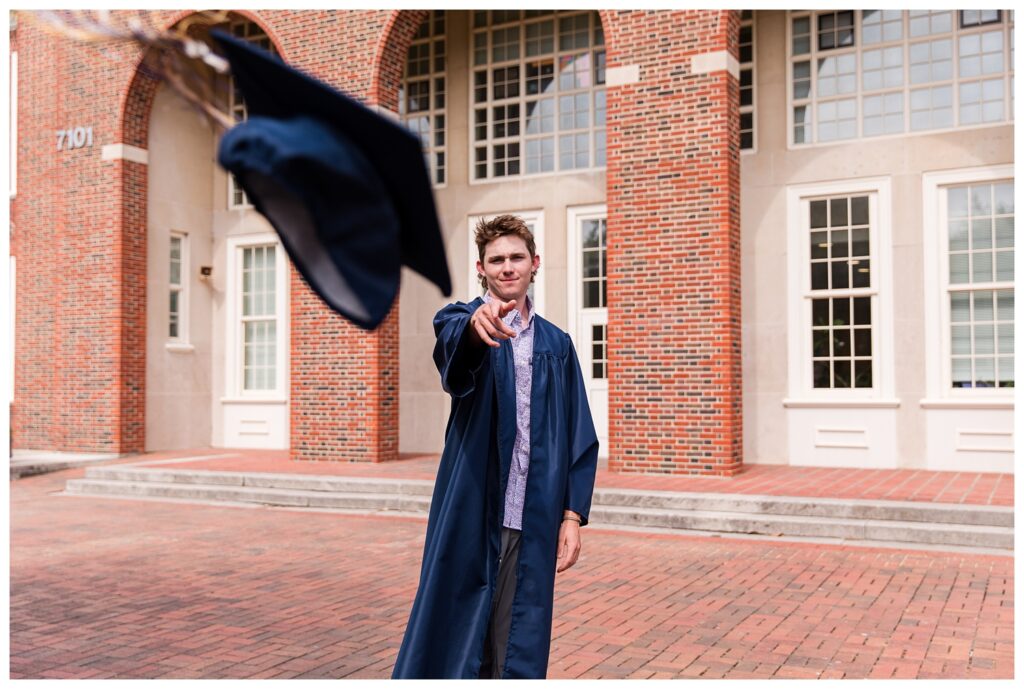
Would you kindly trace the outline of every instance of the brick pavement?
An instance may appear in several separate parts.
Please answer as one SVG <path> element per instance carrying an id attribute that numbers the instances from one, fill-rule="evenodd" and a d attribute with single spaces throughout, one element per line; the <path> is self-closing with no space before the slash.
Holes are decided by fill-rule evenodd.
<path id="1" fill-rule="evenodd" d="M 425 525 L 422 518 L 351 515 L 53 495 L 80 469 L 11 482 L 11 678 L 255 678 L 262 677 L 381 678 L 389 676 L 415 589 Z M 1009 557 L 597 530 L 586 527 L 581 562 L 557 580 L 550 678 L 696 677 L 719 678 L 1013 678 L 1013 558 Z"/>

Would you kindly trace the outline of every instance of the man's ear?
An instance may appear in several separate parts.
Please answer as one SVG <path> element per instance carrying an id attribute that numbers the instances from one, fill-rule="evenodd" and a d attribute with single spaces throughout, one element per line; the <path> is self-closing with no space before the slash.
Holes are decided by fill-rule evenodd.
<path id="1" fill-rule="evenodd" d="M 533 261 L 532 262 L 533 266 L 533 270 L 535 270 L 539 269 L 540 263 L 540 255 L 536 253 L 533 257 Z"/>
<path id="2" fill-rule="evenodd" d="M 482 262 L 478 260 L 476 263 L 476 267 L 477 273 L 478 276 L 485 275 L 483 267 Z"/>

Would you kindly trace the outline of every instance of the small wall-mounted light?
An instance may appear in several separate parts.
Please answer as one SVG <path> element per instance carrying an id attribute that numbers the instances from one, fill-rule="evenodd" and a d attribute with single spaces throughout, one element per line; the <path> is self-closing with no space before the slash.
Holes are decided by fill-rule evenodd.
<path id="1" fill-rule="evenodd" d="M 201 266 L 199 278 L 202 282 L 210 279 L 212 275 L 212 266 Z"/>

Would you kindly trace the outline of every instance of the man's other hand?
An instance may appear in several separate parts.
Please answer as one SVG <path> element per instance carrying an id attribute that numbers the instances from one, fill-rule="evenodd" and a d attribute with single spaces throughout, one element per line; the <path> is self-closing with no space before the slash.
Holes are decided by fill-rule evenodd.
<path id="1" fill-rule="evenodd" d="M 492 347 L 499 347 L 501 343 L 497 340 L 506 340 L 515 336 L 515 332 L 501 320 L 517 305 L 515 301 L 506 302 L 499 299 L 495 299 L 482 305 L 473 313 L 470 319 L 470 337 L 474 344 L 484 343 Z"/>
<path id="2" fill-rule="evenodd" d="M 559 532 L 556 571 L 559 573 L 566 570 L 575 564 L 581 551 L 580 525 L 576 520 L 567 519 L 562 522 Z"/>

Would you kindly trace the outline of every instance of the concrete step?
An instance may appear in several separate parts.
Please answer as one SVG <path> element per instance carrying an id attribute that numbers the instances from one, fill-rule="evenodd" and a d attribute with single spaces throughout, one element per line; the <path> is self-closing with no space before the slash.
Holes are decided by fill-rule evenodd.
<path id="1" fill-rule="evenodd" d="M 430 503 L 430 496 L 369 492 L 348 492 L 299 490 L 216 484 L 206 485 L 197 483 L 145 481 L 117 481 L 84 478 L 68 480 L 65 490 L 68 494 L 171 498 L 212 502 L 232 502 L 253 503 L 278 506 L 377 511 L 428 512 Z"/>
<path id="2" fill-rule="evenodd" d="M 1013 508 L 1005 507 L 709 493 L 682 493 L 596 488 L 590 518 L 593 524 L 608 527 L 667 529 L 698 532 L 992 548 L 1013 551 Z M 185 470 L 119 465 L 87 468 L 85 478 L 67 481 L 66 493 L 73 494 L 257 504 L 322 509 L 427 513 L 430 503 L 433 481 L 425 480 Z"/>
<path id="3" fill-rule="evenodd" d="M 874 520 L 884 520 L 1008 527 L 1014 526 L 1013 508 L 959 504 L 900 501 L 864 500 L 718 493 L 693 493 L 597 488 L 594 492 L 593 504 L 613 507 L 641 507 L 649 509 L 721 512 Z"/>
<path id="4" fill-rule="evenodd" d="M 644 526 L 685 530 L 795 537 L 810 537 L 862 541 L 866 540 L 941 545 L 980 547 L 1012 550 L 1014 546 L 1013 529 L 1008 527 L 953 524 L 931 524 L 919 522 L 863 519 L 832 518 L 711 511 L 654 509 L 648 508 L 595 506 L 591 510 L 590 518 L 592 522 L 625 526 Z"/>
<path id="5" fill-rule="evenodd" d="M 117 465 L 104 467 L 92 467 L 86 470 L 85 478 L 98 480 L 256 487 L 261 488 L 329 492 L 379 493 L 432 496 L 433 481 L 427 480 L 374 478 L 253 472 L 199 471 L 178 469 L 156 469 L 132 466 Z"/>

